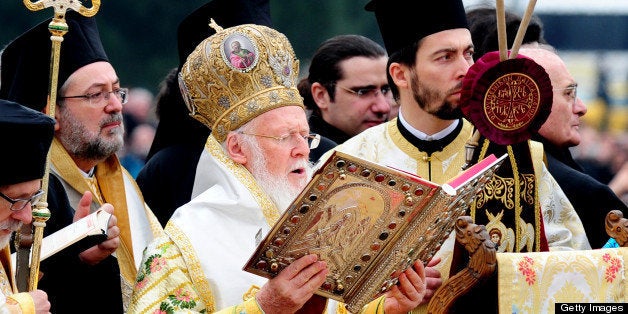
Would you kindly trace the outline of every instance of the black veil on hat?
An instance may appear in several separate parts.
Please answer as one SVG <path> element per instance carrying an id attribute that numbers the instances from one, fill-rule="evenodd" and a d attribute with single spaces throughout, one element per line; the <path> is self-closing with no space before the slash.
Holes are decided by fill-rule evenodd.
<path id="1" fill-rule="evenodd" d="M 0 186 L 20 183 L 43 178 L 48 153 L 54 133 L 54 120 L 47 115 L 10 101 L 0 99 L 0 135 L 4 148 L 0 156 Z"/>
<path id="2" fill-rule="evenodd" d="M 0 98 L 11 100 L 41 112 L 47 104 L 50 74 L 50 60 L 52 45 L 50 38 L 51 34 L 48 27 L 52 19 L 48 19 L 24 33 L 14 40 L 5 48 L 0 57 Z M 66 13 L 66 22 L 68 26 L 68 31 L 63 37 L 60 53 L 58 83 L 59 89 L 70 75 L 83 66 L 99 61 L 109 61 L 101 42 L 96 22 L 94 18 L 85 17 L 72 10 Z"/>
<path id="3" fill-rule="evenodd" d="M 433 0 L 429 1 L 403 0 L 372 0 L 364 7 L 368 11 L 374 11 L 379 27 L 388 55 L 400 50 L 402 48 L 410 45 L 431 34 L 450 29 L 465 28 L 469 29 L 462 0 Z"/>
<path id="4" fill-rule="evenodd" d="M 193 52 L 197 45 L 210 36 L 216 31 L 209 27 L 210 19 L 214 19 L 217 24 L 224 28 L 245 24 L 254 24 L 272 27 L 270 12 L 269 0 L 214 0 L 201 6 L 184 18 L 178 26 L 177 36 L 179 61 L 178 70 L 185 63 L 189 54 Z M 176 144 L 190 143 L 201 148 L 210 132 L 209 128 L 189 115 L 189 111 L 185 105 L 178 86 L 177 73 L 169 73 L 164 81 L 164 85 L 158 97 L 166 95 L 169 99 L 158 100 L 157 111 L 160 120 L 148 155 L 147 160 L 163 148 Z"/>

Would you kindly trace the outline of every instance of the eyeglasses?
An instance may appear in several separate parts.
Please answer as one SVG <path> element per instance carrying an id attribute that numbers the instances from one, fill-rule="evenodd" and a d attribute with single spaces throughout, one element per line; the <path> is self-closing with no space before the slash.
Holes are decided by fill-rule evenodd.
<path id="1" fill-rule="evenodd" d="M 109 99 L 110 95 L 112 94 L 119 100 L 121 104 L 126 104 L 128 100 L 128 88 L 120 88 L 110 91 L 103 91 L 95 93 L 91 93 L 82 95 L 70 96 L 63 96 L 58 99 L 63 99 L 80 98 L 87 99 L 92 107 L 103 107 Z"/>
<path id="2" fill-rule="evenodd" d="M 299 144 L 297 139 L 301 138 L 307 142 L 310 149 L 313 149 L 319 146 L 321 136 L 318 134 L 311 134 L 303 135 L 297 132 L 291 132 L 282 136 L 275 136 L 256 134 L 239 131 L 238 133 L 240 134 L 260 137 L 273 139 L 277 141 L 281 144 L 284 145 L 288 143 L 293 144 L 291 145 L 296 146 Z"/>
<path id="3" fill-rule="evenodd" d="M 572 101 L 572 105 L 574 105 L 576 104 L 577 94 L 577 85 L 572 85 L 570 86 L 565 88 L 561 88 L 553 89 L 553 91 L 564 91 L 563 95 L 567 97 Z"/>
<path id="4" fill-rule="evenodd" d="M 11 203 L 10 209 L 13 211 L 19 211 L 26 207 L 27 204 L 30 203 L 32 207 L 33 206 L 41 200 L 45 193 L 46 192 L 40 189 L 33 195 L 29 198 L 25 199 L 15 199 L 11 198 L 0 192 L 0 197 L 4 198 L 6 200 L 10 203 Z"/>
<path id="5" fill-rule="evenodd" d="M 342 85 L 335 84 L 335 85 L 343 90 L 356 95 L 360 98 L 364 98 L 375 97 L 379 93 L 383 94 L 381 95 L 387 96 L 390 91 L 390 86 L 388 85 L 384 85 L 380 87 L 376 87 L 354 88 L 349 88 L 341 86 Z"/>

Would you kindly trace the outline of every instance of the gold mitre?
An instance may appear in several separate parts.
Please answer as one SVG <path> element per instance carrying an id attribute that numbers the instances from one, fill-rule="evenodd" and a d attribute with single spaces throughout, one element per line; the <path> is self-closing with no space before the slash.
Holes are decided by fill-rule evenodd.
<path id="1" fill-rule="evenodd" d="M 273 29 L 261 25 L 246 24 L 224 29 L 216 25 L 213 21 L 209 24 L 218 32 L 201 42 L 188 57 L 179 74 L 179 83 L 182 95 L 190 112 L 190 115 L 212 129 L 211 135 L 219 142 L 223 142 L 229 132 L 234 130 L 256 117 L 275 108 L 294 105 L 303 107 L 303 101 L 296 87 L 298 78 L 299 62 L 295 55 L 292 47 L 285 35 Z"/>

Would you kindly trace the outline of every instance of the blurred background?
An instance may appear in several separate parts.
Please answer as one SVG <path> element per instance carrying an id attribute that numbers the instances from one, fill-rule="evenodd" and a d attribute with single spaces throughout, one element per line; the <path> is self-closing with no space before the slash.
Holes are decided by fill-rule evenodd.
<path id="1" fill-rule="evenodd" d="M 586 137 L 582 144 L 573 151 L 582 158 L 597 158 L 601 150 L 611 148 L 609 155 L 616 155 L 618 149 L 628 152 L 628 0 L 537 0 L 535 13 L 543 23 L 545 36 L 549 43 L 556 47 L 579 84 L 578 95 L 588 106 L 588 114 L 582 119 L 586 122 L 580 129 Z M 169 70 L 178 65 L 176 34 L 177 25 L 185 16 L 207 1 L 201 0 L 173 1 L 142 1 L 102 0 L 100 10 L 96 16 L 104 46 L 124 86 L 139 89 L 141 97 L 131 97 L 142 101 L 137 105 L 131 103 L 127 106 L 129 114 L 133 111 L 139 111 L 136 124 L 148 123 L 153 126 L 156 122 L 152 95 L 156 94 L 160 83 Z M 362 9 L 369 0 L 270 0 L 272 17 L 275 28 L 286 35 L 294 46 L 295 51 L 301 62 L 301 76 L 306 75 L 309 59 L 318 45 L 327 38 L 340 34 L 354 33 L 364 35 L 382 44 L 381 37 L 373 14 Z M 52 9 L 47 9 L 37 12 L 29 12 L 20 0 L 2 0 L 0 7 L 0 20 L 4 26 L 0 36 L 0 46 L 3 47 L 15 37 L 42 21 L 52 16 Z M 507 8 L 522 15 L 527 5 L 528 0 L 505 0 Z M 463 0 L 467 8 L 482 6 L 494 6 L 495 0 Z M 626 163 L 625 159 L 614 163 Z M 603 156 L 608 160 L 613 156 Z"/>

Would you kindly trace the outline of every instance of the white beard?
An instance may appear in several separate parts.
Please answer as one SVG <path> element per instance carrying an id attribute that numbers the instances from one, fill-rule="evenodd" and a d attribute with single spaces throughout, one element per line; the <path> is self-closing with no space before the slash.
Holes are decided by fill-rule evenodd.
<path id="1" fill-rule="evenodd" d="M 295 186 L 289 182 L 287 175 L 284 176 L 271 174 L 266 167 L 266 159 L 256 141 L 250 141 L 253 155 L 253 161 L 251 165 L 251 172 L 256 181 L 272 200 L 281 212 L 285 211 L 288 207 L 305 187 L 309 181 L 313 172 L 312 167 L 306 159 L 299 160 L 295 165 L 296 167 L 303 167 L 306 171 L 307 175 L 305 179 L 298 183 L 299 186 Z"/>

